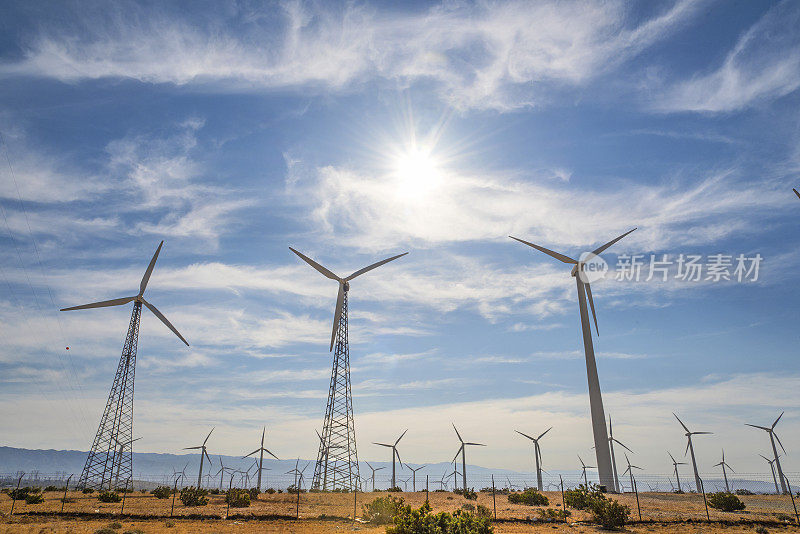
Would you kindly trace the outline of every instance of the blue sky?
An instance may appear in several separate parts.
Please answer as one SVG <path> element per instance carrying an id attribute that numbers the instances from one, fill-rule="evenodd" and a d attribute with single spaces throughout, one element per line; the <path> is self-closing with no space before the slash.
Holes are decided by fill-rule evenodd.
<path id="1" fill-rule="evenodd" d="M 534 433 L 555 426 L 542 445 L 547 469 L 576 469 L 577 455 L 592 456 L 585 373 L 573 279 L 566 267 L 506 237 L 511 234 L 575 256 L 634 227 L 639 228 L 605 255 L 613 269 L 618 255 L 762 255 L 758 281 L 681 281 L 670 271 L 667 282 L 606 280 L 593 285 L 601 335 L 595 341 L 605 402 L 618 436 L 637 453 L 637 464 L 657 473 L 670 469 L 665 449 L 681 453 L 685 442 L 671 411 L 695 428 L 715 432 L 696 446 L 702 470 L 710 471 L 721 451 L 738 472 L 762 471 L 767 438 L 742 423 L 767 424 L 787 409 L 779 428 L 788 452 L 785 470 L 799 470 L 790 445 L 800 437 L 797 349 L 798 200 L 790 190 L 800 184 L 800 8 L 792 2 L 498 2 L 425 4 L 333 3 L 6 3 L 0 18 L 0 200 L 3 212 L 0 306 L 0 420 L 7 446 L 86 449 L 93 437 L 124 339 L 130 307 L 58 314 L 60 307 L 131 294 L 161 238 L 166 241 L 146 294 L 192 343 L 188 349 L 148 312 L 143 313 L 136 390 L 136 433 L 144 435 L 140 450 L 176 453 L 215 426 L 214 453 L 248 452 L 265 424 L 279 457 L 315 456 L 313 430 L 322 424 L 330 370 L 328 342 L 337 286 L 299 261 L 287 248 L 292 245 L 341 275 L 404 250 L 411 254 L 353 281 L 350 297 L 352 379 L 360 457 L 369 460 L 386 456 L 371 441 L 386 441 L 408 427 L 403 459 L 420 463 L 450 460 L 457 447 L 450 421 L 487 448 L 473 451 L 469 461 L 492 468 L 531 469 L 529 445 L 512 430 Z"/>

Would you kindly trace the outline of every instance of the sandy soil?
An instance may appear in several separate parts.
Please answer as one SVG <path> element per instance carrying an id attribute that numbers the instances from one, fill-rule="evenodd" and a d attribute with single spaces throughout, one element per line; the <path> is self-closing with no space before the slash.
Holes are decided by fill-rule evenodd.
<path id="1" fill-rule="evenodd" d="M 117 532 L 140 530 L 144 532 L 274 532 L 342 532 L 356 530 L 367 533 L 383 533 L 385 529 L 352 522 L 354 503 L 354 494 L 333 494 L 305 493 L 300 496 L 300 523 L 287 518 L 255 519 L 251 516 L 294 516 L 296 512 L 296 496 L 287 494 L 263 495 L 249 508 L 229 510 L 236 516 L 231 519 L 189 519 L 192 514 L 226 517 L 225 496 L 209 496 L 210 504 L 204 507 L 186 507 L 176 498 L 173 527 L 166 526 L 172 505 L 172 499 L 159 500 L 149 494 L 133 493 L 126 497 L 124 512 L 127 517 L 116 519 L 124 526 Z M 702 496 L 664 493 L 649 493 L 639 495 L 643 519 L 657 521 L 657 523 L 630 526 L 628 532 L 673 532 L 677 533 L 754 532 L 754 522 L 764 521 L 773 522 L 768 531 L 800 532 L 796 527 L 773 525 L 776 521 L 795 514 L 787 497 L 773 495 L 742 496 L 748 509 L 734 513 L 726 513 L 710 510 L 712 521 L 734 522 L 743 521 L 747 524 L 704 524 L 696 521 L 706 519 Z M 17 500 L 14 517 L 9 517 L 11 499 L 6 495 L 0 495 L 0 532 L 45 534 L 51 532 L 92 533 L 116 520 L 112 517 L 99 518 L 77 518 L 45 516 L 26 516 L 24 512 L 58 512 L 61 508 L 61 494 L 45 493 L 45 503 L 31 506 Z M 536 507 L 510 504 L 505 495 L 497 494 L 496 499 L 497 518 L 517 522 L 497 522 L 495 531 L 499 533 L 538 532 L 599 532 L 597 527 L 581 523 L 587 518 L 582 512 L 573 510 L 569 525 L 522 523 L 518 521 L 537 518 Z M 108 504 L 99 502 L 95 496 L 70 491 L 64 512 L 119 514 L 122 507 L 120 503 Z M 477 504 L 452 493 L 430 492 L 430 501 L 434 510 L 454 511 L 466 504 Z M 359 493 L 356 497 L 357 518 L 361 516 L 363 504 L 387 492 Z M 425 492 L 397 494 L 414 507 L 420 506 L 425 500 Z M 632 508 L 632 519 L 638 519 L 635 495 L 613 496 Z M 492 493 L 480 493 L 477 503 L 493 510 Z M 561 494 L 546 491 L 551 507 L 561 507 Z M 156 516 L 152 520 L 137 516 Z"/>

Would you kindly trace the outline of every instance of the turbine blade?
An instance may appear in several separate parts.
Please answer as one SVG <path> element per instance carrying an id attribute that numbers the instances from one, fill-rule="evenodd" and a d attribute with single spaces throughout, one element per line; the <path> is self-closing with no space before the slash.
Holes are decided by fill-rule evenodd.
<path id="1" fill-rule="evenodd" d="M 451 423 L 458 437 L 459 441 L 463 444 L 463 440 L 460 435 L 460 434 L 454 424 L 455 423 Z"/>
<path id="2" fill-rule="evenodd" d="M 774 429 L 774 428 L 782 417 L 785 412 L 782 412 L 780 415 L 771 426 L 772 429 Z"/>
<path id="3" fill-rule="evenodd" d="M 203 445 L 205 445 L 210 437 L 211 434 L 215 428 L 216 427 L 212 427 L 212 429 L 209 433 L 204 441 Z"/>
<path id="4" fill-rule="evenodd" d="M 629 451 L 633 453 L 633 451 L 628 447 L 621 442 L 615 438 L 613 438 L 613 442 L 614 441 Z"/>
<path id="5" fill-rule="evenodd" d="M 458 456 L 461 452 L 464 446 L 463 444 L 462 444 L 457 451 L 452 461 L 455 462 L 458 457 Z"/>
<path id="6" fill-rule="evenodd" d="M 535 442 L 536 440 L 536 438 L 534 438 L 528 435 L 517 430 L 515 430 L 515 432 Z"/>
<path id="7" fill-rule="evenodd" d="M 396 439 L 395 446 L 396 446 L 406 433 L 407 433 L 408 429 L 406 429 L 397 440 Z"/>
<path id="8" fill-rule="evenodd" d="M 800 192 L 796 191 L 798 190 L 793 188 L 793 190 L 798 197 L 800 198 Z"/>
<path id="9" fill-rule="evenodd" d="M 597 321 L 595 308 L 592 295 L 591 288 L 589 283 L 585 283 L 586 292 L 587 296 L 590 306 L 596 330 L 597 335 L 599 336 L 599 330 Z"/>
<path id="10" fill-rule="evenodd" d="M 693 432 L 690 434 L 696 435 L 713 434 L 712 432 L 707 432 L 703 431 L 701 432 Z"/>
<path id="11" fill-rule="evenodd" d="M 674 412 L 673 414 L 681 425 L 686 431 L 686 432 L 690 432 L 688 428 L 686 426 L 678 417 Z"/>
<path id="12" fill-rule="evenodd" d="M 382 265 L 399 258 L 408 254 L 407 252 L 383 260 L 361 269 L 353 273 L 344 279 L 345 281 L 349 281 L 361 275 Z"/>
<path id="13" fill-rule="evenodd" d="M 157 308 L 142 298 L 141 300 L 150 311 L 157 317 L 182 341 L 188 346 L 190 345 L 186 340 L 177 330 Z"/>
<path id="14" fill-rule="evenodd" d="M 134 300 L 137 297 L 128 297 L 120 298 L 104 301 L 97 302 L 88 304 L 65 308 L 59 311 L 70 311 L 82 309 L 98 308 L 103 307 L 107 307 L 121 305 L 126 304 Z"/>
<path id="15" fill-rule="evenodd" d="M 314 268 L 319 272 L 328 278 L 341 282 L 341 279 L 331 271 L 291 247 L 288 248 L 297 255 L 307 263 Z"/>
<path id="16" fill-rule="evenodd" d="M 256 449 L 256 450 L 246 455 L 241 458 L 242 459 L 246 458 L 260 451 L 260 449 Z"/>
<path id="17" fill-rule="evenodd" d="M 197 446 L 193 447 L 187 447 L 182 450 L 188 450 L 199 449 L 203 447 L 201 446 Z"/>
<path id="18" fill-rule="evenodd" d="M 677 463 L 676 462 L 674 458 L 668 450 L 668 454 L 673 462 L 673 463 Z"/>
<path id="19" fill-rule="evenodd" d="M 210 465 L 213 465 L 213 463 L 205 449 L 203 449 L 203 455 L 204 453 Z"/>
<path id="20" fill-rule="evenodd" d="M 340 282 L 339 287 L 332 330 L 331 340 L 330 347 L 329 351 L 332 351 L 334 344 L 343 308 L 344 292 L 344 284 Z"/>
<path id="21" fill-rule="evenodd" d="M 577 261 L 567 256 L 543 247 L 536 245 L 532 243 L 512 236 L 508 236 L 513 239 L 536 249 L 556 259 L 565 263 L 572 264 L 577 264 Z"/>
<path id="22" fill-rule="evenodd" d="M 365 460 L 365 462 L 370 469 L 373 469 L 370 463 L 369 465 L 369 462 L 366 462 Z"/>
<path id="23" fill-rule="evenodd" d="M 479 443 L 471 442 L 467 442 L 463 445 L 483 446 L 485 446 L 487 445 Z"/>
<path id="24" fill-rule="evenodd" d="M 609 242 L 594 250 L 592 254 L 598 255 L 600 254 L 611 246 L 625 237 L 637 229 L 635 228 L 623 234 Z"/>
<path id="25" fill-rule="evenodd" d="M 163 239 L 158 246 L 156 251 L 149 264 L 144 274 L 140 284 L 140 289 L 139 296 L 143 295 L 151 275 L 161 249 L 163 245 Z"/>
<path id="26" fill-rule="evenodd" d="M 686 449 L 684 454 L 686 457 L 686 455 L 688 452 L 690 446 L 690 442 L 688 440 L 687 443 Z"/>
<path id="27" fill-rule="evenodd" d="M 785 454 L 786 453 L 785 449 L 780 440 L 777 434 L 773 432 L 773 434 L 776 439 L 781 447 L 782 451 L 783 450 Z"/>
<path id="28" fill-rule="evenodd" d="M 392 448 L 394 446 L 390 444 L 388 444 L 373 442 L 373 444 L 374 444 L 386 447 Z"/>
<path id="29" fill-rule="evenodd" d="M 746 426 L 750 426 L 755 428 L 764 430 L 769 432 L 769 431 L 773 430 L 770 428 L 757 425 L 749 424 L 745 424 Z"/>
<path id="30" fill-rule="evenodd" d="M 280 460 L 277 456 L 270 451 L 266 449 L 263 450 L 273 457 L 277 460 Z"/>
<path id="31" fill-rule="evenodd" d="M 548 433 L 553 427 L 550 427 L 544 432 L 538 436 L 537 440 L 541 439 L 544 435 Z"/>

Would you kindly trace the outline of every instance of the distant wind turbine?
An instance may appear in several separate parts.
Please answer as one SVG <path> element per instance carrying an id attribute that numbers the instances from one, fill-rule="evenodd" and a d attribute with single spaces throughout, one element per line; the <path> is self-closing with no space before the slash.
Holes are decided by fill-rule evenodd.
<path id="1" fill-rule="evenodd" d="M 373 442 L 373 444 L 386 447 L 392 449 L 392 488 L 396 488 L 396 474 L 395 459 L 399 460 L 402 468 L 403 463 L 397 450 L 397 446 L 399 442 L 404 436 L 408 430 L 407 428 L 393 444 L 389 444 Z"/>
<path id="2" fill-rule="evenodd" d="M 539 491 L 543 490 L 542 472 L 541 465 L 541 451 L 539 443 L 539 440 L 553 428 L 551 426 L 536 438 L 516 430 L 514 431 L 532 441 L 534 445 L 534 451 L 537 480 L 537 487 Z"/>
<path id="3" fill-rule="evenodd" d="M 214 429 L 213 427 L 212 429 L 204 440 L 203 444 L 199 446 L 189 447 L 184 448 L 184 450 L 192 450 L 201 449 L 201 454 L 200 452 L 201 457 L 198 478 L 198 489 L 201 488 L 203 467 L 204 457 L 207 458 L 210 465 L 213 465 L 211 460 L 207 453 L 206 444 L 210 436 Z"/>
<path id="4" fill-rule="evenodd" d="M 785 483 L 784 476 L 779 459 L 779 457 L 776 445 L 776 439 L 782 450 L 786 452 L 779 438 L 775 432 L 774 429 L 784 413 L 783 411 L 770 427 L 766 427 L 750 424 L 745 425 L 764 430 L 769 434 L 774 456 L 774 460 L 781 486 L 782 493 L 787 494 L 788 490 Z"/>
<path id="5" fill-rule="evenodd" d="M 262 471 L 267 468 L 263 468 L 263 460 L 264 452 L 266 452 L 278 461 L 280 459 L 270 451 L 264 447 L 265 431 L 265 426 L 262 431 L 262 436 L 261 440 L 260 447 L 252 452 L 242 457 L 242 459 L 246 458 L 256 453 L 259 453 L 259 456 L 257 468 L 258 469 L 257 482 L 258 491 L 261 492 Z"/>
<path id="6" fill-rule="evenodd" d="M 460 442 L 460 447 L 456 453 L 454 460 L 458 457 L 459 453 L 461 454 L 462 458 L 462 467 L 463 489 L 466 494 L 467 486 L 467 478 L 466 469 L 465 452 L 466 446 L 485 446 L 485 444 L 470 442 L 464 442 L 453 422 L 452 424 L 455 431 Z"/>
<path id="7" fill-rule="evenodd" d="M 678 465 L 688 465 L 684 462 L 677 462 L 671 454 L 669 451 L 668 454 L 670 457 L 673 463 L 674 470 L 676 478 L 678 491 L 682 493 L 678 469 Z"/>
<path id="8" fill-rule="evenodd" d="M 127 445 L 130 452 L 132 443 L 141 439 L 141 437 L 133 439 L 126 442 L 121 442 L 114 437 L 114 441 L 119 445 L 118 455 L 119 453 L 120 459 Z M 119 477 L 119 472 L 120 466 L 122 462 L 120 460 L 117 464 L 117 470 L 115 475 L 114 488 L 118 487 Z"/>
<path id="9" fill-rule="evenodd" d="M 629 473 L 631 486 L 631 491 L 634 492 L 634 490 L 633 469 L 637 469 L 642 470 L 642 468 L 631 464 L 626 452 L 625 455 L 626 460 L 627 464 L 627 468 L 622 474 Z"/>
<path id="10" fill-rule="evenodd" d="M 585 485 L 588 490 L 589 487 L 587 473 L 587 469 L 591 468 L 595 468 L 595 466 L 586 465 L 580 456 L 578 456 L 580 462 L 582 466 L 582 477 L 583 475 Z"/>
<path id="11" fill-rule="evenodd" d="M 673 414 L 686 432 L 685 436 L 687 437 L 687 447 L 685 453 L 690 452 L 696 485 L 696 490 L 700 493 L 702 490 L 702 482 L 700 478 L 693 447 L 692 436 L 693 435 L 713 434 L 710 432 L 691 432 L 686 426 L 678 417 L 674 412 Z"/>
<path id="12" fill-rule="evenodd" d="M 759 454 L 759 456 L 763 458 L 770 466 L 775 486 L 776 494 L 780 494 L 780 490 L 778 486 L 778 482 L 777 481 L 775 468 L 774 464 L 775 460 L 774 459 L 770 460 L 770 459 L 764 456 Z"/>
<path id="13" fill-rule="evenodd" d="M 416 472 L 426 467 L 426 465 L 422 465 L 422 466 L 416 468 L 416 469 L 411 467 L 406 464 L 412 472 L 412 491 L 416 492 L 415 479 Z"/>
<path id="14" fill-rule="evenodd" d="M 373 492 L 375 489 L 375 472 L 382 469 L 385 469 L 385 466 L 376 468 L 372 466 L 368 463 L 370 462 L 365 462 L 367 465 L 371 470 L 372 474 L 371 473 L 372 486 Z"/>
<path id="15" fill-rule="evenodd" d="M 635 230 L 635 228 L 597 248 L 588 255 L 583 256 L 578 260 L 521 239 L 509 236 L 513 239 L 536 249 L 564 263 L 573 265 L 571 275 L 576 279 L 579 308 L 586 361 L 590 408 L 596 457 L 598 465 L 600 484 L 610 488 L 616 488 L 615 483 L 607 432 L 605 424 L 605 416 L 587 307 L 587 297 L 597 331 L 599 335 L 595 310 L 589 281 L 586 272 L 586 264 L 593 265 L 592 260 L 614 244 Z"/>
<path id="16" fill-rule="evenodd" d="M 722 460 L 718 463 L 713 466 L 721 466 L 723 473 L 726 491 L 728 493 L 730 493 L 729 483 L 728 482 L 726 468 L 731 470 L 734 474 L 735 472 L 733 469 L 725 460 L 724 449 L 722 449 Z"/>
<path id="17" fill-rule="evenodd" d="M 613 436 L 613 430 L 611 416 L 609 416 L 609 436 L 608 440 L 610 451 L 611 456 L 614 480 L 616 491 L 621 491 L 621 488 L 619 480 L 615 457 L 614 446 L 615 442 L 626 449 L 630 452 L 634 452 L 632 450 L 620 441 Z"/>

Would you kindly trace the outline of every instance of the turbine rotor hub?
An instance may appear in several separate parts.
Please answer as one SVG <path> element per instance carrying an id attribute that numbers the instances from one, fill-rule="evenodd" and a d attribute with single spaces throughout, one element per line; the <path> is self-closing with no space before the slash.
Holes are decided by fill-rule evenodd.
<path id="1" fill-rule="evenodd" d="M 350 285 L 348 281 L 345 281 L 343 284 L 343 288 L 345 292 L 348 292 L 350 288 Z"/>

